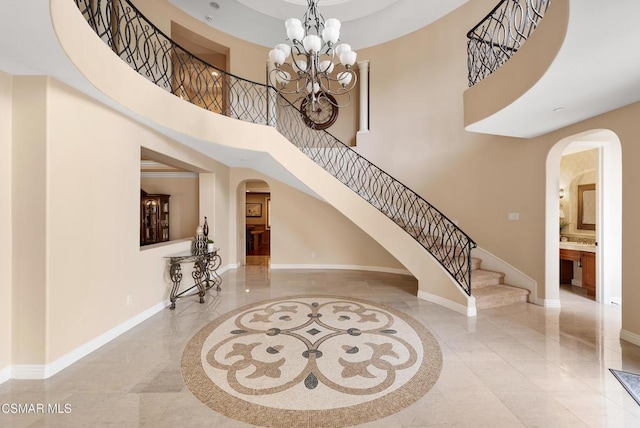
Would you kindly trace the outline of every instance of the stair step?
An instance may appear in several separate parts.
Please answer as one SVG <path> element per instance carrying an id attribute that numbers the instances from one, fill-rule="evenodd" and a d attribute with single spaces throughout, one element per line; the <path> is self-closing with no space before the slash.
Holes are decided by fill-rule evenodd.
<path id="1" fill-rule="evenodd" d="M 472 257 L 471 258 L 471 269 L 473 270 L 477 270 L 481 269 L 482 260 L 478 258 Z"/>
<path id="2" fill-rule="evenodd" d="M 516 303 L 526 303 L 528 296 L 530 293 L 528 290 L 507 285 L 502 284 L 483 287 L 472 292 L 476 300 L 476 309 L 485 309 L 498 307 Z"/>
<path id="3" fill-rule="evenodd" d="M 489 286 L 493 286 L 503 284 L 504 280 L 504 273 L 490 271 L 478 269 L 471 271 L 471 280 L 472 290 L 477 290 Z"/>

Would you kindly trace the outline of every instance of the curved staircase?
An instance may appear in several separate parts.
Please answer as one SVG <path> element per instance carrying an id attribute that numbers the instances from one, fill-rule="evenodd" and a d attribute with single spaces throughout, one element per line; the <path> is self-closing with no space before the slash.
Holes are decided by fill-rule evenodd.
<path id="1" fill-rule="evenodd" d="M 65 22 L 65 27 L 57 27 L 57 38 L 69 40 L 67 54 L 96 79 L 91 82 L 105 93 L 118 94 L 114 99 L 149 120 L 209 144 L 215 135 L 215 144 L 266 153 L 325 200 L 355 222 L 360 228 L 373 237 L 401 262 L 419 281 L 419 296 L 472 316 L 478 308 L 488 308 L 527 300 L 528 291 L 503 284 L 504 274 L 480 270 L 480 259 L 471 264 L 471 250 L 477 247 L 475 242 L 445 215 L 419 195 L 325 131 L 315 131 L 305 126 L 297 109 L 292 107 L 270 87 L 229 74 L 202 61 L 175 43 L 142 15 L 129 0 L 114 1 L 106 0 L 97 6 L 89 0 L 73 0 L 84 19 L 108 48 L 109 55 L 115 54 L 138 73 L 164 91 L 144 92 L 149 96 L 142 105 L 140 99 L 121 101 L 122 87 L 113 88 L 113 79 L 101 80 L 83 60 L 86 47 L 75 45 L 80 29 L 72 34 L 63 15 L 67 12 L 62 4 L 57 4 L 51 15 L 60 14 L 59 22 Z M 151 99 L 164 95 L 166 91 L 175 97 L 168 104 L 195 125 L 187 128 L 183 121 L 175 121 L 175 114 L 165 121 L 163 114 L 146 108 Z M 187 102 L 202 108 L 197 112 L 186 108 Z M 220 118 L 225 116 L 240 120 L 223 123 Z M 211 87 L 224 87 L 223 93 L 211 92 Z M 146 91 L 147 87 L 137 86 L 137 92 Z M 450 288 L 450 281 L 458 285 L 457 289 Z M 240 125 L 248 121 L 252 126 Z"/>

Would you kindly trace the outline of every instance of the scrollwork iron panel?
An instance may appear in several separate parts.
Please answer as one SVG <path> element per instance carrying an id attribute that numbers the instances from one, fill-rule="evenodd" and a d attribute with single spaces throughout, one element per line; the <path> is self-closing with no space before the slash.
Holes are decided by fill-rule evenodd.
<path id="1" fill-rule="evenodd" d="M 510 58 L 514 55 L 535 29 L 547 10 L 551 0 L 502 0 L 483 20 L 467 33 L 468 71 L 468 78 L 470 87 L 482 80 L 495 71 Z"/>
<path id="2" fill-rule="evenodd" d="M 477 246 L 473 240 L 443 214 L 415 192 L 373 164 L 327 132 L 314 130 L 306 126 L 299 110 L 269 87 L 234 76 L 199 59 L 171 40 L 150 22 L 127 0 L 74 0 L 86 20 L 96 33 L 116 54 L 140 74 L 160 87 L 185 100 L 211 111 L 244 121 L 273 126 L 292 143 L 315 162 L 391 219 L 433 255 L 460 285 L 467 294 L 471 295 L 471 250 Z"/>

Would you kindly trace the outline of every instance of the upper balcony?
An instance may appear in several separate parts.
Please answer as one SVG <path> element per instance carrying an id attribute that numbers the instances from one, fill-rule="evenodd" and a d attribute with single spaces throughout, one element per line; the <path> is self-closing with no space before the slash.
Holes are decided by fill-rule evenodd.
<path id="1" fill-rule="evenodd" d="M 474 132 L 528 138 L 539 136 L 640 100 L 640 52 L 637 48 L 640 32 L 636 19 L 640 12 L 640 2 L 624 0 L 599 1 L 595 0 L 553 0 L 535 30 L 513 56 L 494 72 L 468 89 L 464 94 L 465 112 L 465 129 Z M 525 3 L 525 0 L 508 0 L 512 3 Z"/>

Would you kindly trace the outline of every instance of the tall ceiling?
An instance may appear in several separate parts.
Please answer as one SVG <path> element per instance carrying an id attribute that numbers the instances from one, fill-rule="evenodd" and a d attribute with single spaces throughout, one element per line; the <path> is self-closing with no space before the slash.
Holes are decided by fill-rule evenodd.
<path id="1" fill-rule="evenodd" d="M 377 45 L 413 32 L 438 19 L 470 0 L 318 0 L 318 11 L 325 19 L 336 18 L 342 21 L 341 40 L 356 49 Z M 292 17 L 301 19 L 307 8 L 307 0 L 170 0 L 168 1 L 194 17 L 221 31 L 251 42 L 268 47 L 272 47 L 286 39 L 284 21 Z"/>

